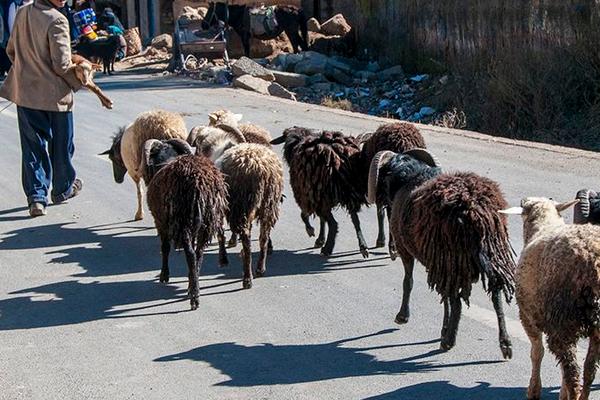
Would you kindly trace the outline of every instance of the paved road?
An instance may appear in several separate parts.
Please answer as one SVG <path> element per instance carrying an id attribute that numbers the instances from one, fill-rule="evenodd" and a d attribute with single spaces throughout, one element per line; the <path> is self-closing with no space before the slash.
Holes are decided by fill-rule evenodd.
<path id="1" fill-rule="evenodd" d="M 201 274 L 200 310 L 191 313 L 185 295 L 187 283 L 185 261 L 181 253 L 172 254 L 172 282 L 162 286 L 156 279 L 160 264 L 159 245 L 151 220 L 131 222 L 136 207 L 133 183 L 115 184 L 107 161 L 95 155 L 108 147 L 112 133 L 143 111 L 158 107 L 184 113 L 188 126 L 205 123 L 209 111 L 226 106 L 245 115 L 245 119 L 265 125 L 275 135 L 292 125 L 337 129 L 354 135 L 376 127 L 383 120 L 302 104 L 280 101 L 243 92 L 172 79 L 122 75 L 101 82 L 116 104 L 115 111 L 104 111 L 90 93 L 77 94 L 76 123 L 76 166 L 85 186 L 81 196 L 64 205 L 50 207 L 48 217 L 29 220 L 19 182 L 19 149 L 14 106 L 0 115 L 0 333 L 0 399 L 475 399 L 524 399 L 529 373 L 529 344 L 519 324 L 515 305 L 508 308 L 508 322 L 514 345 L 514 360 L 501 361 L 494 314 L 488 298 L 479 287 L 473 294 L 471 308 L 464 312 L 456 348 L 448 353 L 437 353 L 442 309 L 438 297 L 427 289 L 422 268 L 417 269 L 413 301 L 413 318 L 402 328 L 392 322 L 400 302 L 402 267 L 377 249 L 367 262 L 360 258 L 349 218 L 338 212 L 341 230 L 334 257 L 322 260 L 299 224 L 299 213 L 286 184 L 288 198 L 273 236 L 275 252 L 269 260 L 267 276 L 256 281 L 253 290 L 241 291 L 241 268 L 236 257 L 227 269 L 217 269 L 214 247 L 210 249 Z M 428 144 L 448 169 L 469 169 L 499 181 L 510 202 L 516 203 L 523 195 L 540 195 L 569 200 L 579 187 L 599 187 L 600 155 L 561 148 L 504 142 L 466 133 L 423 129 Z M 556 399 L 560 376 L 552 355 L 547 355 L 543 365 L 544 399 Z M 367 239 L 373 245 L 375 236 L 374 210 L 361 213 Z M 520 219 L 511 219 L 511 234 L 515 250 L 522 247 Z M 598 386 L 592 396 L 600 398 Z"/>

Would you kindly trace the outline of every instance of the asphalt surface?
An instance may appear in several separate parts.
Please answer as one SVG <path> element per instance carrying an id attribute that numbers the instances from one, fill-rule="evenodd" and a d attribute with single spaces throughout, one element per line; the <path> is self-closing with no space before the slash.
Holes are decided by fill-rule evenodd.
<path id="1" fill-rule="evenodd" d="M 288 183 L 281 218 L 272 235 L 275 251 L 268 261 L 266 277 L 255 280 L 252 290 L 241 290 L 241 267 L 238 257 L 230 257 L 231 266 L 219 270 L 214 246 L 210 247 L 201 272 L 199 310 L 191 312 L 186 298 L 187 274 L 183 253 L 171 253 L 171 283 L 158 284 L 160 264 L 159 244 L 150 214 L 141 222 L 132 222 L 136 205 L 134 185 L 128 178 L 121 186 L 113 182 L 110 163 L 96 155 L 107 148 L 116 129 L 132 121 L 139 112 L 159 107 L 184 113 L 188 127 L 206 123 L 208 111 L 226 107 L 244 115 L 244 119 L 267 127 L 277 137 L 284 128 L 295 125 L 341 130 L 353 135 L 374 129 L 384 120 L 170 78 L 121 74 L 99 82 L 116 104 L 113 111 L 102 110 L 96 97 L 85 91 L 76 95 L 76 168 L 85 185 L 80 196 L 63 205 L 49 207 L 47 217 L 29 219 L 20 184 L 20 154 L 14 105 L 0 115 L 0 324 L 0 399 L 408 399 L 524 399 L 530 372 L 529 343 L 519 323 L 515 304 L 507 307 L 507 323 L 513 339 L 513 360 L 503 362 L 497 341 L 497 329 L 492 305 L 479 285 L 473 292 L 470 309 L 464 309 L 456 348 L 446 354 L 438 352 L 442 310 L 438 296 L 427 288 L 423 267 L 416 268 L 411 321 L 403 327 L 392 322 L 400 304 L 402 269 L 400 261 L 391 262 L 385 251 L 375 248 L 367 261 L 360 256 L 350 220 L 343 212 L 335 213 L 341 226 L 334 256 L 322 259 L 304 232 Z M 580 187 L 599 188 L 600 155 L 557 147 L 495 140 L 481 135 L 423 128 L 426 142 L 448 170 L 471 170 L 498 181 L 510 202 L 516 205 L 524 195 L 548 196 L 561 200 L 571 199 Z M 547 351 L 542 372 L 545 399 L 557 399 L 561 376 L 554 357 Z M 372 246 L 377 232 L 374 209 L 366 209 L 360 214 L 366 238 Z M 510 219 L 511 240 L 518 254 L 522 246 L 521 220 L 517 217 Z M 592 397 L 600 400 L 600 386 L 596 383 Z"/>

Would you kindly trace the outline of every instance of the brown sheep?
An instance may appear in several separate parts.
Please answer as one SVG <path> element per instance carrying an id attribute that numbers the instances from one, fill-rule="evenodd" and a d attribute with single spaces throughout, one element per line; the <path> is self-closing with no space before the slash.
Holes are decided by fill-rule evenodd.
<path id="1" fill-rule="evenodd" d="M 214 235 L 222 236 L 222 225 L 226 210 L 227 191 L 223 176 L 210 160 L 203 156 L 191 155 L 180 156 L 169 162 L 161 157 L 166 153 L 152 150 L 156 148 L 151 141 L 147 148 L 146 168 L 151 172 L 158 169 L 157 173 L 151 178 L 147 194 L 148 206 L 154 218 L 157 231 L 161 241 L 162 265 L 159 282 L 169 282 L 168 258 L 172 241 L 175 248 L 183 248 L 188 266 L 189 285 L 188 290 L 192 310 L 197 310 L 199 303 L 198 275 L 202 263 L 203 251 Z"/>
<path id="2" fill-rule="evenodd" d="M 396 153 L 401 153 L 416 148 L 426 148 L 425 142 L 420 132 L 414 124 L 403 122 L 396 122 L 382 125 L 374 132 L 366 134 L 358 137 L 361 143 L 362 162 L 361 185 L 365 194 L 367 193 L 368 181 L 368 173 L 371 162 L 376 154 L 381 151 L 386 150 L 392 151 Z M 376 201 L 378 225 L 378 234 L 376 242 L 376 247 L 381 247 L 385 246 L 384 216 L 385 212 L 384 206 L 385 202 L 384 195 L 380 194 L 378 200 Z M 393 261 L 397 255 L 393 241 L 390 236 L 389 245 L 389 252 Z"/>
<path id="3" fill-rule="evenodd" d="M 454 347 L 461 315 L 462 300 L 468 305 L 473 283 L 481 279 L 485 288 L 490 295 L 498 318 L 500 347 L 504 358 L 512 358 L 512 345 L 506 329 L 501 294 L 509 301 L 514 291 L 514 276 L 515 266 L 508 237 L 507 220 L 497 212 L 507 205 L 498 185 L 489 179 L 470 173 L 442 173 L 436 160 L 423 149 L 414 149 L 401 154 L 383 150 L 374 157 L 369 175 L 369 202 L 375 202 L 380 189 L 386 194 L 387 206 L 391 208 L 390 228 L 405 269 L 402 304 L 395 321 L 400 324 L 408 323 L 410 313 L 410 295 L 413 284 L 412 277 L 415 259 L 426 267 L 428 284 L 441 295 L 444 309 L 440 348 L 445 351 Z"/>
<path id="4" fill-rule="evenodd" d="M 332 213 L 333 209 L 340 206 L 346 209 L 350 214 L 358 238 L 360 253 L 366 258 L 369 254 L 361 229 L 358 214 L 362 205 L 366 204 L 366 198 L 359 189 L 356 177 L 360 163 L 360 151 L 358 139 L 346 136 L 340 132 L 315 132 L 305 128 L 287 128 L 280 137 L 273 140 L 272 144 L 284 143 L 284 157 L 290 169 L 290 181 L 296 201 L 301 210 L 301 216 L 305 224 L 309 236 L 314 235 L 314 230 L 308 220 L 309 216 L 316 214 L 321 220 L 321 230 L 315 246 L 322 247 L 321 254 L 329 257 L 332 253 L 339 226 Z M 324 228 L 324 221 L 328 224 L 329 231 L 323 247 Z"/>

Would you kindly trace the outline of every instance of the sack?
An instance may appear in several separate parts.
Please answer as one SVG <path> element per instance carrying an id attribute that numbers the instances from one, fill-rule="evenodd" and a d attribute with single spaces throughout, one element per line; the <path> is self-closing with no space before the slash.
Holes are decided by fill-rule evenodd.
<path id="1" fill-rule="evenodd" d="M 278 25 L 275 14 L 275 6 L 266 7 L 262 5 L 261 7 L 249 8 L 250 22 L 250 32 L 252 36 L 270 35 L 277 29 Z"/>
<path id="2" fill-rule="evenodd" d="M 129 57 L 137 54 L 141 52 L 142 48 L 142 44 L 138 26 L 130 29 L 125 30 L 123 36 L 126 42 L 127 46 L 127 51 L 126 55 Z"/>

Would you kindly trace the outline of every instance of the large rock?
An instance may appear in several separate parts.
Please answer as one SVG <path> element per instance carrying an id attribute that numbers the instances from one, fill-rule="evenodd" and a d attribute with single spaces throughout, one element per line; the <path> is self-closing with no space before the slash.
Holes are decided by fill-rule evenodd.
<path id="1" fill-rule="evenodd" d="M 332 36 L 324 35 L 317 32 L 309 32 L 309 43 L 311 50 L 328 55 L 340 54 L 338 55 L 352 55 L 355 49 L 355 47 L 352 35 L 340 36 L 336 35 Z"/>
<path id="2" fill-rule="evenodd" d="M 276 82 L 287 88 L 291 88 L 302 87 L 306 86 L 308 83 L 308 75 L 287 72 L 277 71 L 272 71 L 275 78 L 275 82 Z"/>
<path id="3" fill-rule="evenodd" d="M 189 21 L 202 20 L 206 14 L 207 10 L 205 7 L 200 7 L 184 6 L 181 14 L 178 19 L 185 21 Z"/>
<path id="4" fill-rule="evenodd" d="M 296 100 L 295 95 L 287 90 L 282 86 L 276 83 L 266 81 L 262 79 L 248 75 L 237 76 L 233 81 L 233 86 L 244 89 L 267 95 L 270 95 L 293 100 Z"/>
<path id="5" fill-rule="evenodd" d="M 400 65 L 398 65 L 386 69 L 381 71 L 377 73 L 380 80 L 389 80 L 393 79 L 397 80 L 399 79 L 403 79 L 405 75 L 403 69 Z"/>
<path id="6" fill-rule="evenodd" d="M 307 21 L 307 27 L 308 31 L 313 32 L 320 32 L 321 28 L 321 25 L 315 17 L 311 18 Z"/>
<path id="7" fill-rule="evenodd" d="M 289 91 L 279 84 L 277 83 L 271 83 L 268 88 L 268 91 L 270 95 L 295 101 L 296 101 L 296 97 L 295 94 Z"/>
<path id="8" fill-rule="evenodd" d="M 293 51 L 285 33 L 283 33 L 275 39 L 267 40 L 261 40 L 254 38 L 250 38 L 250 53 L 251 57 L 256 58 L 269 57 L 284 52 L 289 52 Z M 230 33 L 228 41 L 228 47 L 229 57 L 238 58 L 245 55 L 240 37 L 235 33 Z"/>
<path id="9" fill-rule="evenodd" d="M 233 78 L 233 86 L 239 88 L 256 92 L 263 94 L 269 94 L 269 85 L 272 83 L 262 79 L 254 77 L 250 75 L 244 75 Z"/>
<path id="10" fill-rule="evenodd" d="M 254 61 L 246 57 L 242 57 L 234 63 L 233 62 L 232 68 L 232 72 L 235 77 L 239 77 L 244 75 L 248 75 L 262 79 L 266 81 L 274 81 L 275 79 L 273 73 Z"/>
<path id="11" fill-rule="evenodd" d="M 328 57 L 322 54 L 313 51 L 303 52 L 303 59 L 294 66 L 294 72 L 308 75 L 312 75 L 320 73 L 324 73 L 327 68 L 328 64 Z"/>
<path id="12" fill-rule="evenodd" d="M 272 60 L 271 65 L 275 67 L 281 71 L 293 72 L 295 67 L 297 63 L 303 60 L 302 54 L 288 53 L 279 54 Z"/>
<path id="13" fill-rule="evenodd" d="M 346 86 L 352 86 L 354 82 L 354 81 L 353 77 L 347 74 L 343 71 L 337 68 L 328 68 L 325 73 L 326 77 L 332 80 L 342 84 Z"/>
<path id="14" fill-rule="evenodd" d="M 164 49 L 168 51 L 170 51 L 172 47 L 173 43 L 173 39 L 171 35 L 169 34 L 162 34 L 153 38 L 151 42 L 151 47 L 155 48 L 156 49 Z"/>
<path id="15" fill-rule="evenodd" d="M 338 36 L 344 36 L 351 31 L 351 26 L 347 22 L 342 14 L 337 14 L 333 16 L 333 17 L 321 24 L 321 28 L 320 33 L 331 36 L 337 35 Z"/>

